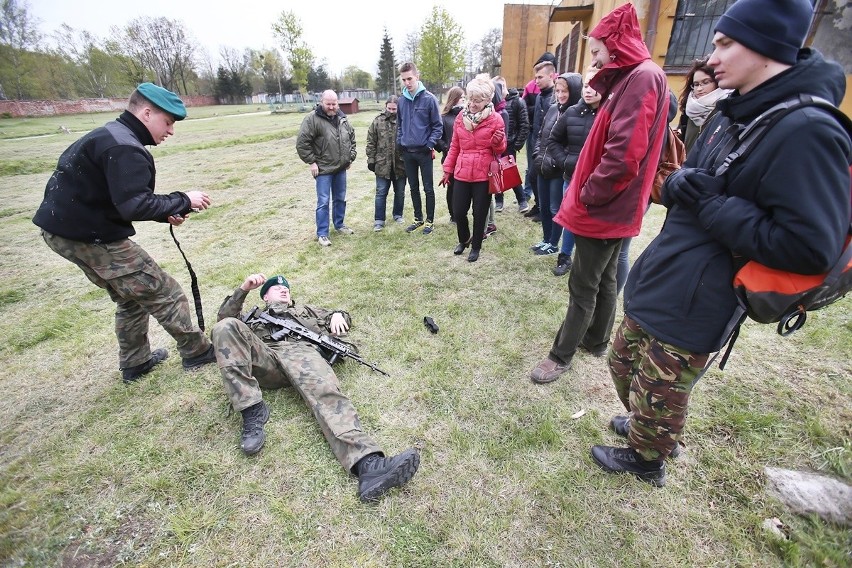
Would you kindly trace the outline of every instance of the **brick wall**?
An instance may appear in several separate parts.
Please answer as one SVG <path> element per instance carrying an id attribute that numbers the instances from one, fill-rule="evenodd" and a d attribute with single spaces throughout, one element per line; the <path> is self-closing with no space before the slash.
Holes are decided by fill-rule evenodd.
<path id="1" fill-rule="evenodd" d="M 70 114 L 91 113 L 123 110 L 126 106 L 127 98 L 100 98 L 98 99 L 89 99 L 50 101 L 44 100 L 20 101 L 4 100 L 0 102 L 0 115 L 8 114 L 13 117 L 64 115 Z M 212 96 L 180 96 L 186 107 L 218 105 L 218 100 Z"/>

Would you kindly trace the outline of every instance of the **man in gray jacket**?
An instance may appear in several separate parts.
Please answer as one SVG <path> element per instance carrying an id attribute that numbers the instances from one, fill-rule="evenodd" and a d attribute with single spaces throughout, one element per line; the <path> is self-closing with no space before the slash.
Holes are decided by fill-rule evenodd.
<path id="1" fill-rule="evenodd" d="M 317 195 L 316 220 L 318 243 L 322 246 L 329 246 L 329 209 L 337 233 L 346 234 L 354 233 L 344 223 L 346 204 L 346 172 L 356 157 L 356 144 L 354 130 L 343 113 L 339 110 L 337 94 L 331 90 L 325 90 L 322 95 L 320 104 L 303 120 L 297 140 L 297 152 L 301 160 L 310 166 L 311 175 L 315 178 Z"/>

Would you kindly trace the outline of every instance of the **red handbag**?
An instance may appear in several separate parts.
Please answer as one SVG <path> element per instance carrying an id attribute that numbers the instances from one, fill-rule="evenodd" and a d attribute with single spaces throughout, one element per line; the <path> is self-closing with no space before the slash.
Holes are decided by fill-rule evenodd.
<path id="1" fill-rule="evenodd" d="M 498 158 L 496 157 L 490 164 L 488 176 L 489 190 L 489 194 L 499 194 L 514 188 L 521 184 L 521 179 L 517 165 L 513 155 L 509 155 Z"/>

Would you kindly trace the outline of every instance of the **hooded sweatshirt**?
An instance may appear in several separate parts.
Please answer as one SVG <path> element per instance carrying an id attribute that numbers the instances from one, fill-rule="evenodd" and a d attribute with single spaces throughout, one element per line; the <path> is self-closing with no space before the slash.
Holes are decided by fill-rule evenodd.
<path id="1" fill-rule="evenodd" d="M 661 68 L 650 60 L 650 55 L 641 37 L 635 9 L 632 4 L 626 4 L 609 13 L 589 34 L 604 42 L 613 60 L 602 68 L 591 81 L 591 87 L 601 94 L 602 102 L 586 143 L 581 153 L 566 196 L 554 221 L 576 234 L 589 238 L 606 239 L 638 236 L 656 171 L 667 126 L 668 88 L 665 75 Z"/>
<path id="2" fill-rule="evenodd" d="M 434 149 L 443 132 L 443 126 L 437 100 L 434 95 L 424 88 L 422 82 L 418 82 L 418 86 L 413 96 L 405 88 L 398 100 L 398 115 L 397 144 L 407 151 L 428 151 Z"/>
<path id="3" fill-rule="evenodd" d="M 696 211 L 672 203 L 668 180 L 662 189 L 662 202 L 669 210 L 663 229 L 632 267 L 624 293 L 625 313 L 656 338 L 699 354 L 717 351 L 725 343 L 740 313 L 732 285 L 735 270 L 749 258 L 773 268 L 804 274 L 824 273 L 837 259 L 850 224 L 850 165 L 852 150 L 850 136 L 828 112 L 814 107 L 804 107 L 788 114 L 769 130 L 744 159 L 734 162 L 725 175 L 724 192 Z M 801 49 L 797 64 L 741 96 L 738 92 L 718 102 L 718 115 L 704 128 L 683 167 L 708 169 L 731 135 L 725 131 L 732 124 L 744 125 L 772 106 L 806 92 L 839 104 L 847 86 L 842 67 L 826 60 L 815 50 Z"/>

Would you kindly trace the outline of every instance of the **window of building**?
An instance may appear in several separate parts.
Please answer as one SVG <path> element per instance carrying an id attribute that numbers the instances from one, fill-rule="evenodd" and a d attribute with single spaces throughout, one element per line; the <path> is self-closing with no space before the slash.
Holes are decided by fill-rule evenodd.
<path id="1" fill-rule="evenodd" d="M 672 70 L 684 69 L 690 65 L 694 59 L 702 58 L 712 51 L 713 28 L 720 17 L 736 0 L 679 0 L 674 18 L 673 26 L 665 61 L 665 70 Z"/>

